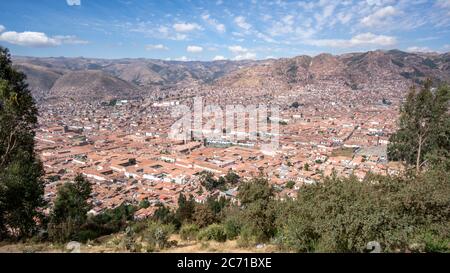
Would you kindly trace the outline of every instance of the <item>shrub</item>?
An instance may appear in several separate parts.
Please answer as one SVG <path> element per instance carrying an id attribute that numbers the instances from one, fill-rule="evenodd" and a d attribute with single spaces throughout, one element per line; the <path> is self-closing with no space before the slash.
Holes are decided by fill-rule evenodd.
<path id="1" fill-rule="evenodd" d="M 261 240 L 264 236 L 265 235 L 261 234 L 263 232 L 259 232 L 252 227 L 248 225 L 246 225 L 241 228 L 239 236 L 237 243 L 239 247 L 248 247 L 253 246 L 265 240 Z"/>
<path id="2" fill-rule="evenodd" d="M 206 228 L 201 230 L 198 235 L 198 240 L 208 241 L 210 240 L 214 240 L 218 242 L 225 242 L 227 238 L 225 231 L 223 226 L 218 224 L 212 224 Z"/>
<path id="3" fill-rule="evenodd" d="M 199 231 L 199 227 L 197 225 L 193 224 L 189 224 L 187 225 L 183 225 L 180 230 L 179 234 L 180 234 L 181 239 L 186 240 L 194 240 L 197 236 Z"/>
<path id="4" fill-rule="evenodd" d="M 173 225 L 167 225 L 156 222 L 150 221 L 147 229 L 144 233 L 144 239 L 147 243 L 147 244 L 151 246 L 158 247 L 159 249 L 163 249 L 167 247 L 169 247 L 169 240 L 168 242 L 170 235 L 174 232 L 174 228 L 175 229 Z"/>
<path id="5" fill-rule="evenodd" d="M 223 226 L 224 226 L 225 233 L 227 237 L 228 240 L 234 240 L 239 234 L 241 230 L 241 225 L 239 219 L 238 219 L 235 217 L 228 217 L 224 222 Z"/>

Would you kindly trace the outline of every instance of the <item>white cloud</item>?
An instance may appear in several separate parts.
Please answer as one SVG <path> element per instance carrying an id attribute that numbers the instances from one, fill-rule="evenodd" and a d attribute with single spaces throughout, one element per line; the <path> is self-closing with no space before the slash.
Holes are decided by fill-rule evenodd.
<path id="1" fill-rule="evenodd" d="M 386 22 L 384 21 L 386 18 L 394 15 L 397 14 L 397 10 L 393 7 L 391 6 L 387 6 L 378 10 L 372 14 L 365 17 L 361 20 L 361 23 L 365 26 L 370 27 L 379 26 L 381 25 Z"/>
<path id="2" fill-rule="evenodd" d="M 48 37 L 45 33 L 39 32 L 23 32 L 19 33 L 14 31 L 7 31 L 9 32 L 4 32 L 0 34 L 0 41 L 4 41 L 13 44 L 22 46 L 35 47 L 51 47 L 58 46 L 64 44 L 86 44 L 89 42 L 78 39 L 74 36 L 58 36 Z"/>
<path id="3" fill-rule="evenodd" d="M 227 59 L 223 56 L 220 55 L 216 56 L 213 58 L 213 61 L 220 61 L 225 60 Z"/>
<path id="4" fill-rule="evenodd" d="M 242 16 L 239 16 L 235 18 L 234 21 L 239 27 L 243 29 L 248 30 L 252 27 L 252 25 L 246 22 L 246 18 Z"/>
<path id="5" fill-rule="evenodd" d="M 256 58 L 256 54 L 252 52 L 251 53 L 248 49 L 238 45 L 233 45 L 235 46 L 229 46 L 228 49 L 230 51 L 235 55 L 233 59 L 236 60 L 241 60 L 254 59 Z"/>
<path id="6" fill-rule="evenodd" d="M 67 4 L 70 6 L 80 6 L 81 4 L 81 0 L 66 0 Z"/>
<path id="7" fill-rule="evenodd" d="M 429 52 L 433 52 L 433 50 L 428 47 L 424 47 L 412 46 L 413 47 L 408 47 L 406 50 L 409 52 L 421 52 L 425 53 Z"/>
<path id="8" fill-rule="evenodd" d="M 311 45 L 318 46 L 337 47 L 342 48 L 373 45 L 380 46 L 390 46 L 395 45 L 397 41 L 395 37 L 382 35 L 376 35 L 372 33 L 363 33 L 355 36 L 348 40 L 342 39 L 325 39 L 311 40 L 307 40 L 306 43 Z"/>
<path id="9" fill-rule="evenodd" d="M 199 46 L 191 45 L 192 46 L 188 46 L 186 50 L 188 51 L 186 52 L 195 53 L 201 53 L 203 50 L 203 48 Z"/>
<path id="10" fill-rule="evenodd" d="M 235 54 L 244 53 L 248 52 L 248 49 L 247 49 L 243 47 L 238 45 L 233 45 L 235 46 L 229 46 L 228 48 L 231 52 Z"/>
<path id="11" fill-rule="evenodd" d="M 185 56 L 183 56 L 179 58 L 174 59 L 177 61 L 190 61 L 190 59 Z"/>
<path id="12" fill-rule="evenodd" d="M 90 42 L 77 38 L 76 36 L 70 35 L 65 36 L 59 35 L 51 37 L 54 39 L 60 44 L 87 44 Z"/>
<path id="13" fill-rule="evenodd" d="M 209 24 L 215 28 L 218 32 L 222 33 L 226 32 L 226 28 L 225 25 L 220 23 L 216 20 L 212 18 L 211 18 L 209 14 L 204 14 L 203 16 L 202 14 L 202 19 L 206 21 Z"/>
<path id="14" fill-rule="evenodd" d="M 146 48 L 145 46 L 146 50 L 166 50 L 170 49 L 166 46 L 162 44 L 155 44 L 153 45 L 147 45 Z"/>
<path id="15" fill-rule="evenodd" d="M 256 59 L 256 54 L 251 52 L 246 52 L 248 53 L 241 54 L 234 57 L 234 60 L 243 60 Z"/>
<path id="16" fill-rule="evenodd" d="M 2 33 L 6 28 L 2 25 L 0 25 L 0 33 Z"/>
<path id="17" fill-rule="evenodd" d="M 178 32 L 190 32 L 196 30 L 202 30 L 202 28 L 196 23 L 177 23 L 173 25 L 173 28 Z"/>

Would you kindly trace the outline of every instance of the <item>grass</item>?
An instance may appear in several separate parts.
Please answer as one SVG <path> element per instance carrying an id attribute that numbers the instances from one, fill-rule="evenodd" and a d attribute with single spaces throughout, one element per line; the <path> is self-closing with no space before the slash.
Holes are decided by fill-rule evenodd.
<path id="1" fill-rule="evenodd" d="M 205 242 L 199 241 L 192 241 L 182 240 L 178 234 L 175 234 L 170 237 L 170 240 L 174 240 L 178 242 L 177 246 L 157 251 L 164 253 L 262 253 L 279 252 L 280 250 L 274 245 L 268 244 L 261 248 L 251 247 L 239 247 L 237 240 L 223 242 L 209 241 Z M 31 252 L 42 253 L 61 253 L 68 252 L 63 244 L 39 243 L 2 243 L 0 246 L 0 253 L 27 253 Z M 104 236 L 101 241 L 92 242 L 90 245 L 82 244 L 81 247 L 80 252 L 85 253 L 120 253 L 129 252 L 117 244 L 121 235 Z M 146 251 L 145 247 L 140 250 L 144 252 Z"/>

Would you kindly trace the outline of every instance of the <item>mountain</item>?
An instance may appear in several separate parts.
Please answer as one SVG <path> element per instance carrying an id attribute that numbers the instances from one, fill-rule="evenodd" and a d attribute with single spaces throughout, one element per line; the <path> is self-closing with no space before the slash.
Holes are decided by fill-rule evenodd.
<path id="1" fill-rule="evenodd" d="M 68 98 L 80 100 L 101 100 L 119 98 L 137 98 L 142 96 L 142 91 L 140 87 L 134 84 L 110 75 L 102 71 L 88 70 L 82 71 L 72 71 L 65 74 L 58 78 L 48 93 L 48 98 L 57 97 Z"/>
<path id="2" fill-rule="evenodd" d="M 14 57 L 13 60 L 15 67 L 24 72 L 28 77 L 28 82 L 35 98 L 39 100 L 51 96 L 58 96 L 58 91 L 52 86 L 58 82 L 58 88 L 62 90 L 70 90 L 71 86 L 64 86 L 64 80 L 80 74 L 75 74 L 70 77 L 65 77 L 58 81 L 62 76 L 72 72 L 83 71 L 90 71 L 89 76 L 98 75 L 107 76 L 104 74 L 93 74 L 92 71 L 99 71 L 107 74 L 111 77 L 131 83 L 134 89 L 138 86 L 142 89 L 148 91 L 155 89 L 182 86 L 202 85 L 210 83 L 218 78 L 231 72 L 256 63 L 258 61 L 241 61 L 187 62 L 167 61 L 148 59 L 122 59 L 114 60 L 79 58 L 66 58 L 62 57 L 56 58 Z M 95 93 L 95 90 L 89 90 L 90 92 Z M 83 87 L 89 87 L 89 84 Z M 60 94 L 65 96 L 68 94 Z"/>
<path id="3" fill-rule="evenodd" d="M 225 61 L 203 62 L 197 61 L 183 62 L 148 59 L 121 59 L 115 60 L 80 58 L 51 58 L 13 57 L 14 65 L 28 76 L 28 82 L 35 98 L 39 100 L 51 97 L 77 97 L 104 99 L 114 97 L 131 97 L 149 94 L 154 91 L 180 87 L 197 86 L 262 89 L 287 90 L 310 84 L 322 84 L 343 85 L 354 90 L 376 90 L 381 86 L 410 86 L 415 83 L 419 83 L 428 78 L 433 79 L 435 83 L 450 82 L 450 53 L 441 54 L 435 53 L 409 53 L 397 50 L 383 51 L 382 50 L 338 55 L 322 54 L 313 57 L 303 55 L 291 58 L 274 59 L 259 61 Z"/>
<path id="4" fill-rule="evenodd" d="M 423 81 L 427 78 L 433 79 L 435 83 L 450 82 L 450 62 L 449 53 L 444 54 L 430 53 L 408 53 L 397 50 L 385 51 L 378 50 L 361 53 L 353 53 L 336 56 L 328 54 L 321 54 L 314 57 L 302 56 L 272 60 L 233 72 L 219 79 L 214 83 L 218 86 L 229 86 L 243 88 L 258 88 L 270 86 L 279 89 L 288 89 L 309 84 L 338 83 L 349 86 L 353 89 L 369 89 L 396 82 L 409 85 Z"/>

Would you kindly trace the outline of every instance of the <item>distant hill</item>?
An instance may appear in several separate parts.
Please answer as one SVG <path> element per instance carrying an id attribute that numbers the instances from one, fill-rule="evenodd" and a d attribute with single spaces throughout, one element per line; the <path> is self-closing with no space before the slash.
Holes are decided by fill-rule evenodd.
<path id="1" fill-rule="evenodd" d="M 35 98 L 39 100 L 51 97 L 64 97 L 100 99 L 115 97 L 133 97 L 137 95 L 147 95 L 154 90 L 165 88 L 207 85 L 218 87 L 241 88 L 262 88 L 269 87 L 282 90 L 308 84 L 337 83 L 356 89 L 365 89 L 395 82 L 407 84 L 419 83 L 429 77 L 437 83 L 450 81 L 450 53 L 441 54 L 435 53 L 409 53 L 397 50 L 384 51 L 378 50 L 361 53 L 352 53 L 340 55 L 322 54 L 312 57 L 303 55 L 291 58 L 274 59 L 259 61 L 243 61 L 183 62 L 146 59 L 120 59 L 116 60 L 77 58 L 53 58 L 13 57 L 14 65 L 28 76 L 28 82 Z"/>
<path id="2" fill-rule="evenodd" d="M 221 86 L 228 86 L 250 88 L 256 88 L 270 85 L 279 88 L 291 88 L 299 85 L 323 83 L 325 82 L 340 83 L 350 86 L 355 89 L 393 83 L 394 82 L 419 83 L 429 77 L 437 83 L 444 82 L 450 82 L 450 54 L 424 53 L 408 53 L 397 50 L 385 51 L 378 50 L 361 53 L 353 53 L 336 56 L 328 54 L 321 54 L 314 57 L 302 56 L 272 60 L 233 72 L 217 80 L 215 84 Z"/>
<path id="3" fill-rule="evenodd" d="M 123 98 L 133 98 L 141 97 L 142 91 L 140 87 L 134 84 L 110 75 L 107 73 L 100 71 L 87 70 L 83 71 L 72 71 L 65 74 L 58 78 L 50 90 L 47 96 L 50 97 L 58 97 L 89 100 Z"/>
<path id="4" fill-rule="evenodd" d="M 61 77 L 64 75 L 78 71 L 89 71 L 90 80 L 94 80 L 94 74 L 105 78 L 106 74 L 113 78 L 120 79 L 129 83 L 132 90 L 138 86 L 147 93 L 152 90 L 164 87 L 200 85 L 210 83 L 222 76 L 246 66 L 255 64 L 258 61 L 239 61 L 189 62 L 167 61 L 147 59 L 121 59 L 115 60 L 59 57 L 58 58 L 14 57 L 13 60 L 15 67 L 22 71 L 27 75 L 29 84 L 34 96 L 39 100 L 51 96 L 67 96 L 75 85 L 75 81 L 70 82 L 66 87 L 65 81 L 76 77 L 80 77 L 84 74 L 73 74 L 69 77 Z M 83 93 L 92 93 L 93 97 L 98 97 L 95 89 L 86 90 L 94 85 L 84 84 Z M 130 94 L 125 94 L 127 91 L 122 88 L 126 87 L 122 84 L 120 88 L 124 92 L 124 96 Z M 97 83 L 106 82 L 101 79 L 98 79 Z M 95 74 L 92 71 L 104 72 Z M 136 93 L 131 90 L 131 95 Z M 55 83 L 59 84 L 54 88 Z M 97 84 L 95 88 L 100 88 Z M 60 95 L 59 90 L 63 91 Z M 116 89 L 111 92 L 115 93 Z"/>

